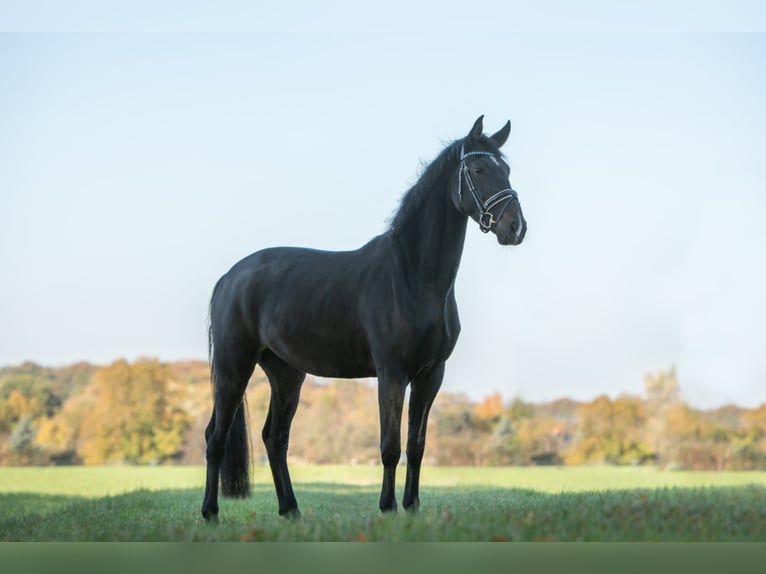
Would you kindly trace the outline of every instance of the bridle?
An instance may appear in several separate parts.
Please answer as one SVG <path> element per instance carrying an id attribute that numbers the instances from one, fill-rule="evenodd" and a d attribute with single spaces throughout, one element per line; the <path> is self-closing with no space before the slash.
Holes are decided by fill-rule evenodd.
<path id="1" fill-rule="evenodd" d="M 462 192 L 462 182 L 464 178 L 478 210 L 478 220 L 481 231 L 485 233 L 489 232 L 500 218 L 508 205 L 506 202 L 501 209 L 496 220 L 491 210 L 498 205 L 513 199 L 518 199 L 517 192 L 510 187 L 504 189 L 494 194 L 483 202 L 477 193 L 468 168 L 465 162 L 466 158 L 472 156 L 486 156 L 490 157 L 497 163 L 498 159 L 495 153 L 480 151 L 476 151 L 465 153 L 462 144 L 461 146 L 460 159 L 458 177 L 458 194 L 461 205 L 463 201 Z"/>

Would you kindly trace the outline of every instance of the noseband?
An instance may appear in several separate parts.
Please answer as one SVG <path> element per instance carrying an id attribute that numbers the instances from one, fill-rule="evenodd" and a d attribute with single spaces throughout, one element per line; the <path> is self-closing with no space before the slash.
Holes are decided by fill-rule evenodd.
<path id="1" fill-rule="evenodd" d="M 466 158 L 472 156 L 489 156 L 497 163 L 498 160 L 496 155 L 490 152 L 476 151 L 465 153 L 461 145 L 461 153 L 458 178 L 458 191 L 459 199 L 462 205 L 462 182 L 464 178 L 478 210 L 479 215 L 478 220 L 481 231 L 485 233 L 489 232 L 497 222 L 491 211 L 494 207 L 509 200 L 518 198 L 516 191 L 509 187 L 502 190 L 494 194 L 486 200 L 482 201 L 477 192 L 474 184 L 471 178 L 469 170 L 465 162 Z M 509 203 L 505 203 L 498 214 L 498 220 L 499 220 Z"/>

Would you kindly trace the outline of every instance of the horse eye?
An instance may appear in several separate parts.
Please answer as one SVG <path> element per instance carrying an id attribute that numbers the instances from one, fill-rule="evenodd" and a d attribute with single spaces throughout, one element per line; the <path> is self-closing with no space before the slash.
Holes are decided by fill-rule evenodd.
<path id="1" fill-rule="evenodd" d="M 474 172 L 478 174 L 479 173 L 483 173 L 484 170 L 483 167 L 479 166 L 477 166 L 474 168 Z"/>

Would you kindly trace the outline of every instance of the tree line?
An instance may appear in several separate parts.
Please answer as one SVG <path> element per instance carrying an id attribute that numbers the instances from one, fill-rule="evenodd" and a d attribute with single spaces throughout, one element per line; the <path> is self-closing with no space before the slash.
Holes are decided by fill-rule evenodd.
<path id="1" fill-rule="evenodd" d="M 672 369 L 646 374 L 642 395 L 600 396 L 588 402 L 565 399 L 533 404 L 517 397 L 507 401 L 497 392 L 476 402 L 461 393 L 442 392 L 435 401 L 429 422 L 425 463 L 440 465 L 577 465 L 581 464 L 650 465 L 671 469 L 742 470 L 766 469 L 766 403 L 751 409 L 731 405 L 709 410 L 696 409 L 682 402 L 677 372 Z M 204 462 L 204 432 L 213 402 L 207 363 L 200 361 L 164 363 L 154 359 L 141 359 L 131 363 L 121 359 L 103 367 L 82 363 L 54 369 L 30 363 L 0 369 L 0 465 L 96 464 L 200 464 Z M 310 463 L 378 464 L 379 460 L 379 435 L 376 387 L 368 382 L 343 380 L 320 382 L 308 376 L 291 432 L 290 459 Z M 270 390 L 262 371 L 256 370 L 248 386 L 247 399 L 254 460 L 266 461 L 259 433 L 268 409 Z M 402 435 L 406 438 L 406 409 Z"/>

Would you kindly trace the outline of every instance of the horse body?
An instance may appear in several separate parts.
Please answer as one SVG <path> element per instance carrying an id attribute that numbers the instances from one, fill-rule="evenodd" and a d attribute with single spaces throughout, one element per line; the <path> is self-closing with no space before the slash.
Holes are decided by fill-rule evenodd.
<path id="1" fill-rule="evenodd" d="M 446 360 L 455 344 L 459 323 L 452 285 L 441 294 L 410 280 L 402 283 L 398 278 L 405 276 L 400 260 L 380 255 L 391 252 L 392 237 L 384 235 L 357 251 L 334 252 L 297 248 L 273 248 L 257 252 L 241 261 L 225 274 L 211 301 L 211 319 L 216 346 L 231 353 L 234 338 L 250 342 L 244 352 L 270 350 L 296 368 L 309 374 L 326 377 L 357 378 L 376 376 L 378 366 L 394 355 L 402 362 L 408 374 L 413 375 L 423 368 L 423 361 Z"/>
<path id="2" fill-rule="evenodd" d="M 481 117 L 467 138 L 448 147 L 428 168 L 414 188 L 406 195 L 390 229 L 356 251 L 334 252 L 292 247 L 271 248 L 256 252 L 234 265 L 217 283 L 210 304 L 211 369 L 214 386 L 214 410 L 206 432 L 208 468 L 203 514 L 208 519 L 216 517 L 219 475 L 224 496 L 248 495 L 247 441 L 241 397 L 257 362 L 263 368 L 271 387 L 271 401 L 262 436 L 267 449 L 281 515 L 294 516 L 299 514 L 286 462 L 290 426 L 306 374 L 341 378 L 378 377 L 381 453 L 384 470 L 380 510 L 396 510 L 395 469 L 401 454 L 400 424 L 406 385 L 411 386 L 407 443 L 407 472 L 403 504 L 409 510 L 417 510 L 420 466 L 423 454 L 428 413 L 442 381 L 445 362 L 454 348 L 460 331 L 454 288 L 469 216 L 478 221 L 484 231 L 494 230 L 500 243 L 521 242 L 526 226 L 506 172 L 496 158 L 510 130 L 510 124 L 490 138 L 481 135 Z M 492 186 L 505 185 L 507 197 L 485 193 L 482 183 Z M 477 210 L 461 188 L 463 180 L 469 185 Z M 493 208 L 502 201 L 513 207 L 504 206 L 495 222 Z M 490 208 L 481 193 L 495 202 Z M 474 169 L 475 175 L 465 174 L 463 169 Z M 492 177 L 481 176 L 492 167 Z M 476 148 L 465 152 L 466 143 Z"/>

